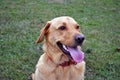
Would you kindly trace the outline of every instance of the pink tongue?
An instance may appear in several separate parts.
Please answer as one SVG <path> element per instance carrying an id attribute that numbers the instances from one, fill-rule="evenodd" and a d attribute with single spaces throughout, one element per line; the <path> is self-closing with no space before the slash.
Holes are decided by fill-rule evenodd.
<path id="1" fill-rule="evenodd" d="M 70 53 L 70 54 L 74 60 L 74 61 L 78 63 L 82 61 L 83 61 L 84 57 L 84 53 L 80 50 L 76 48 L 72 48 L 68 47 L 68 49 Z"/>

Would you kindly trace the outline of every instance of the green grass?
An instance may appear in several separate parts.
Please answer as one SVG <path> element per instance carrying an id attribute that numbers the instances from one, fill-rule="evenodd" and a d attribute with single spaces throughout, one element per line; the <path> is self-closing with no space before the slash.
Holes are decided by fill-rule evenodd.
<path id="1" fill-rule="evenodd" d="M 81 31 L 83 32 L 86 37 L 86 40 L 84 45 L 82 48 L 85 53 L 86 68 L 85 79 L 86 80 L 120 80 L 120 52 L 116 51 L 116 48 L 120 47 L 120 1 L 118 0 L 70 0 L 66 0 L 66 3 L 48 3 L 47 0 L 1 0 L 0 3 L 0 80 L 26 80 L 27 76 L 32 72 L 34 72 L 37 61 L 42 52 L 41 48 L 42 44 L 38 45 L 35 45 L 35 42 L 39 34 L 39 30 L 43 27 L 45 23 L 55 17 L 60 16 L 67 15 L 72 17 L 79 23 L 81 27 Z"/>

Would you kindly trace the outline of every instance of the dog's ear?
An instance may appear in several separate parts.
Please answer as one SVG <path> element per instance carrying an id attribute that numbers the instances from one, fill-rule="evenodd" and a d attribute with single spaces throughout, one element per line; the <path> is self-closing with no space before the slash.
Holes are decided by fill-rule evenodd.
<path id="1" fill-rule="evenodd" d="M 37 44 L 43 41 L 45 36 L 46 35 L 51 24 L 51 23 L 52 22 L 48 21 L 45 26 L 44 29 L 43 27 L 40 33 L 40 35 L 37 40 L 36 43 Z"/>

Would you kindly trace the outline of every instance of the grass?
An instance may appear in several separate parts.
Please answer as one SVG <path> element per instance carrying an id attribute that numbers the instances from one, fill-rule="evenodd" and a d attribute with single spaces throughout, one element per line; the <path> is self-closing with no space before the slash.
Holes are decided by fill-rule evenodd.
<path id="1" fill-rule="evenodd" d="M 119 10 L 120 5 L 120 1 L 118 0 L 68 0 L 64 3 L 50 3 L 46 1 L 48 0 L 1 0 L 0 3 L 0 80 L 26 80 L 27 76 L 32 72 L 34 72 L 37 61 L 42 52 L 41 48 L 42 44 L 38 45 L 34 43 L 38 37 L 40 28 L 42 28 L 47 21 L 50 20 L 55 17 L 60 16 L 67 15 L 72 17 L 81 25 L 81 29 L 85 36 L 86 36 L 86 40 L 84 45 L 82 48 L 85 53 L 86 68 L 85 79 L 86 80 L 120 80 L 120 52 L 115 50 L 120 46 L 120 8 Z"/>

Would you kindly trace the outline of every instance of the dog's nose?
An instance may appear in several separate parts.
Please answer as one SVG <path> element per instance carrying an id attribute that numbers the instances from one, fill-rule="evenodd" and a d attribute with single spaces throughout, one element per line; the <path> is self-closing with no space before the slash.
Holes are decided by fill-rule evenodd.
<path id="1" fill-rule="evenodd" d="M 76 34 L 75 36 L 75 40 L 78 45 L 82 45 L 83 42 L 85 38 L 83 34 Z"/>

